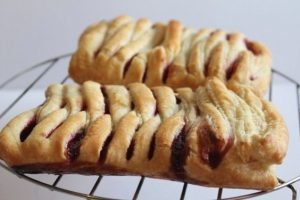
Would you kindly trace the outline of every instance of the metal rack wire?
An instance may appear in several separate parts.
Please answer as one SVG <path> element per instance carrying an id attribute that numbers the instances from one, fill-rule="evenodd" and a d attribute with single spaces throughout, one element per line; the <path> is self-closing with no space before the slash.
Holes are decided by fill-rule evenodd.
<path id="1" fill-rule="evenodd" d="M 26 69 L 16 74 L 7 80 L 0 84 L 0 90 L 6 87 L 10 83 L 15 80 L 27 73 L 45 66 L 38 76 L 33 79 L 28 85 L 0 114 L 0 120 L 20 101 L 22 101 L 23 96 L 35 86 L 39 80 L 43 78 L 57 63 L 59 61 L 70 57 L 71 53 L 52 58 L 45 61 L 37 64 Z M 105 197 L 95 196 L 94 194 L 100 183 L 103 177 L 100 174 L 91 188 L 89 193 L 82 193 L 72 190 L 58 187 L 58 183 L 60 182 L 64 175 L 58 175 L 54 181 L 50 184 L 40 181 L 25 174 L 18 173 L 5 165 L 4 163 L 0 162 L 0 166 L 5 169 L 21 178 L 54 191 L 62 192 L 67 194 L 72 195 L 90 200 L 114 199 Z M 289 189 L 291 193 L 292 200 L 297 200 L 297 191 L 293 185 L 296 182 L 300 181 L 300 175 L 286 181 L 278 178 L 280 184 L 275 188 L 271 190 L 265 191 L 258 191 L 250 193 L 243 194 L 238 196 L 222 198 L 225 189 L 219 187 L 216 199 L 219 200 L 248 199 L 254 197 L 260 196 L 269 193 L 285 188 Z M 300 93 L 299 95 L 300 84 L 299 83 L 278 71 L 273 69 L 272 72 L 272 76 L 275 74 L 281 77 L 287 81 L 295 85 L 297 97 L 298 115 L 298 121 L 300 125 L 300 99 L 299 101 Z M 132 199 L 138 199 L 141 189 L 145 180 L 145 177 L 141 177 L 137 185 Z M 187 188 L 189 183 L 184 183 L 181 191 L 180 200 L 185 200 Z M 269 100 L 272 100 L 273 82 L 271 82 L 269 92 Z M 61 83 L 65 83 L 68 79 L 67 74 L 61 81 Z"/>

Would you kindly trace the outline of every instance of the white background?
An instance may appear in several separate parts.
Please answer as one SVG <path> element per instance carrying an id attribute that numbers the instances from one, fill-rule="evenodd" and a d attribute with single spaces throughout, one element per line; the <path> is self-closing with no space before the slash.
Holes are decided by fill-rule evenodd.
<path id="1" fill-rule="evenodd" d="M 198 1 L 200 0 L 186 1 L 163 0 L 140 1 L 136 0 L 122 1 L 71 1 L 53 0 L 49 1 L 33 0 L 0 0 L 0 80 L 1 82 L 16 72 L 24 68 L 51 57 L 74 51 L 76 48 L 78 36 L 86 26 L 101 19 L 110 19 L 121 14 L 127 14 L 137 18 L 144 16 L 149 18 L 154 21 L 167 21 L 172 18 L 182 21 L 184 25 L 196 28 L 204 27 L 221 28 L 227 31 L 239 31 L 245 33 L 249 38 L 261 41 L 269 47 L 273 55 L 273 67 L 296 79 L 300 82 L 300 34 L 300 1 L 295 0 L 291 1 L 285 0 L 259 0 L 243 1 L 239 0 L 227 1 Z"/>

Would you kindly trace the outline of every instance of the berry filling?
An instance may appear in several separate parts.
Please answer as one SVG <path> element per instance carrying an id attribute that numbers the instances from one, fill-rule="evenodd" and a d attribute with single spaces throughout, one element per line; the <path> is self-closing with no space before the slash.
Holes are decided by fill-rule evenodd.
<path id="1" fill-rule="evenodd" d="M 204 68 L 204 76 L 207 77 L 208 76 L 209 66 L 209 61 L 210 59 L 205 63 Z"/>
<path id="2" fill-rule="evenodd" d="M 130 144 L 130 145 L 127 150 L 126 155 L 126 159 L 129 160 L 132 158 L 134 152 L 135 144 L 135 140 L 133 139 Z"/>
<path id="3" fill-rule="evenodd" d="M 66 102 L 64 100 L 62 103 L 61 101 L 60 107 L 61 109 L 65 107 L 66 106 Z"/>
<path id="4" fill-rule="evenodd" d="M 34 116 L 27 124 L 24 128 L 20 134 L 20 141 L 23 142 L 25 141 L 27 137 L 28 137 L 36 125 L 36 119 Z"/>
<path id="5" fill-rule="evenodd" d="M 111 143 L 113 137 L 113 133 L 111 133 L 106 139 L 104 143 L 100 153 L 100 157 L 99 160 L 101 164 L 105 162 L 104 161 L 106 160 L 109 144 Z"/>
<path id="6" fill-rule="evenodd" d="M 154 133 L 151 139 L 150 145 L 148 153 L 148 160 L 151 160 L 153 158 L 155 149 L 155 145 L 156 141 L 155 143 L 155 137 L 156 133 Z"/>
<path id="7" fill-rule="evenodd" d="M 72 137 L 67 144 L 66 155 L 66 156 L 70 161 L 74 161 L 79 155 L 80 150 L 80 146 L 81 142 L 85 135 L 84 131 L 82 130 L 79 131 L 79 132 L 72 136 Z"/>
<path id="8" fill-rule="evenodd" d="M 186 158 L 187 153 L 186 148 L 186 133 L 185 126 L 184 126 L 181 131 L 175 138 L 173 141 L 172 145 L 171 160 L 171 167 L 175 174 L 180 177 L 184 176 L 185 170 L 184 171 L 184 166 Z"/>
<path id="9" fill-rule="evenodd" d="M 198 131 L 199 139 L 200 155 L 201 159 L 206 163 L 213 169 L 217 168 L 222 161 L 224 157 L 228 151 L 232 146 L 234 141 L 234 139 L 231 135 L 229 138 L 225 139 L 218 139 L 213 131 L 208 124 L 203 124 L 205 125 L 199 126 Z"/>
<path id="10" fill-rule="evenodd" d="M 87 106 L 86 102 L 83 102 L 81 106 L 81 110 L 79 111 L 83 111 L 87 110 Z"/>
<path id="11" fill-rule="evenodd" d="M 175 96 L 176 100 L 176 104 L 180 104 L 181 103 L 181 99 L 177 96 Z"/>
<path id="12" fill-rule="evenodd" d="M 234 60 L 225 71 L 226 76 L 226 80 L 232 79 L 231 78 L 236 71 L 238 66 L 240 62 L 240 58 L 238 58 Z"/>

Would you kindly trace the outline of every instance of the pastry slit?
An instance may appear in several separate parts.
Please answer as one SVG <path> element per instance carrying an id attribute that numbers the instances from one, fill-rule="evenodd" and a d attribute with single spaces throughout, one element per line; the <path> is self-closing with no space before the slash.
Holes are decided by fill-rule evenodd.
<path id="1" fill-rule="evenodd" d="M 156 142 L 156 133 L 157 135 L 156 131 L 152 136 L 149 148 L 148 155 L 147 154 L 148 160 L 152 160 L 152 159 L 154 155 Z"/>
<path id="2" fill-rule="evenodd" d="M 50 138 L 53 133 L 63 125 L 63 122 L 61 122 L 61 123 L 49 132 L 45 135 L 45 138 L 48 138 L 46 139 Z"/>
<path id="3" fill-rule="evenodd" d="M 104 108 L 105 106 L 104 110 L 104 114 L 110 114 L 109 97 L 108 99 L 108 97 L 106 89 L 104 86 L 101 86 L 101 91 L 104 98 Z"/>
<path id="4" fill-rule="evenodd" d="M 130 144 L 127 150 L 126 155 L 126 159 L 129 160 L 131 159 L 134 153 L 135 143 L 135 139 L 132 139 Z"/>
<path id="5" fill-rule="evenodd" d="M 114 131 L 112 131 L 108 137 L 106 139 L 104 143 L 100 152 L 100 156 L 99 160 L 100 164 L 103 164 L 105 162 L 107 155 L 109 146 L 112 140 L 114 135 Z"/>
<path id="6" fill-rule="evenodd" d="M 37 123 L 35 115 L 32 119 L 31 118 L 25 127 L 24 127 L 20 134 L 20 141 L 23 142 L 26 140 L 31 133 L 35 127 Z"/>
<path id="7" fill-rule="evenodd" d="M 168 76 L 170 67 L 170 65 L 166 65 L 168 66 L 164 67 L 162 77 L 162 83 L 165 84 L 167 83 Z"/>
<path id="8" fill-rule="evenodd" d="M 239 57 L 235 59 L 229 66 L 226 70 L 225 72 L 226 80 L 230 80 L 233 74 L 234 74 L 238 67 L 240 63 L 241 59 L 241 57 Z"/>
<path id="9" fill-rule="evenodd" d="M 171 167 L 175 174 L 177 176 L 184 179 L 185 173 L 184 167 L 187 154 L 186 143 L 186 126 L 184 125 L 179 133 L 174 139 L 172 143 L 171 158 Z"/>
<path id="10" fill-rule="evenodd" d="M 123 71 L 123 80 L 125 78 L 128 71 L 134 58 L 136 55 L 136 54 L 133 56 L 125 63 Z"/>
<path id="11" fill-rule="evenodd" d="M 72 135 L 71 139 L 68 141 L 66 151 L 66 156 L 70 161 L 74 161 L 79 156 L 80 150 L 79 152 L 81 142 L 85 135 L 85 131 L 81 129 L 76 134 Z"/>

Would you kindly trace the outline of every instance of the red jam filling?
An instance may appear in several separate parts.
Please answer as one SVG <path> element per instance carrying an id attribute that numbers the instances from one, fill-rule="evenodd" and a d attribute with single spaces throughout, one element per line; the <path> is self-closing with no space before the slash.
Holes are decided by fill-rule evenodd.
<path id="1" fill-rule="evenodd" d="M 67 158 L 72 161 L 74 161 L 79 155 L 80 150 L 80 146 L 81 142 L 85 135 L 84 131 L 82 129 L 81 131 L 75 134 L 70 140 L 67 145 L 66 154 Z"/>
<path id="2" fill-rule="evenodd" d="M 199 139 L 200 155 L 201 159 L 206 163 L 213 169 L 217 168 L 230 148 L 232 147 L 234 140 L 233 136 L 230 136 L 226 141 L 216 138 L 215 133 L 211 129 L 208 124 L 204 124 L 204 125 L 199 127 L 198 130 Z"/>
<path id="3" fill-rule="evenodd" d="M 34 128 L 36 125 L 36 119 L 34 116 L 27 124 L 24 128 L 20 134 L 20 141 L 23 142 L 24 142 L 31 133 Z"/>
<path id="4" fill-rule="evenodd" d="M 171 158 L 171 167 L 172 169 L 178 177 L 184 176 L 185 173 L 184 166 L 186 159 L 187 154 L 186 145 L 186 133 L 185 126 L 184 126 L 181 131 L 175 138 L 173 141 L 172 145 Z"/>
<path id="5" fill-rule="evenodd" d="M 236 71 L 238 66 L 240 62 L 240 58 L 238 58 L 234 60 L 226 70 L 225 72 L 226 76 L 226 80 L 232 79 L 231 78 Z"/>
<path id="6" fill-rule="evenodd" d="M 135 140 L 133 139 L 130 144 L 130 145 L 127 150 L 126 155 L 126 159 L 129 160 L 132 158 L 134 152 L 135 144 Z"/>
<path id="7" fill-rule="evenodd" d="M 111 142 L 113 137 L 113 133 L 111 133 L 106 139 L 104 143 L 100 153 L 100 157 L 99 159 L 100 163 L 104 163 L 104 162 L 106 159 L 109 145 Z"/>
<path id="8" fill-rule="evenodd" d="M 177 96 L 175 96 L 176 100 L 176 104 L 180 104 L 181 103 L 181 99 Z"/>
<path id="9" fill-rule="evenodd" d="M 156 141 L 155 143 L 156 138 L 155 140 L 156 133 L 154 133 L 151 139 L 150 145 L 148 153 L 148 160 L 151 160 L 153 158 L 156 144 L 155 145 Z"/>

